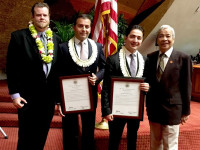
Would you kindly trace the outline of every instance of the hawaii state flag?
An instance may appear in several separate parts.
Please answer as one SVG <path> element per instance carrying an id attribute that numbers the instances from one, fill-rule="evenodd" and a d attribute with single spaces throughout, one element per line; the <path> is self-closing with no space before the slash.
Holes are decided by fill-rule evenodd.
<path id="1" fill-rule="evenodd" d="M 117 41 L 118 37 L 117 35 L 118 31 L 117 22 L 117 0 L 96 0 L 95 7 L 95 12 L 93 22 L 92 30 L 91 34 L 91 38 L 95 41 L 102 44 L 103 46 L 105 56 L 107 59 L 107 56 L 114 54 L 117 50 Z"/>

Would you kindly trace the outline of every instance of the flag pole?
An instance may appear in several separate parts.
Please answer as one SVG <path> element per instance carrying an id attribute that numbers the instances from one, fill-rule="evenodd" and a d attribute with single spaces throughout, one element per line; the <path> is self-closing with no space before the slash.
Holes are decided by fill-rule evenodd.
<path id="1" fill-rule="evenodd" d="M 109 24 L 109 18 L 107 13 L 106 18 L 106 26 L 105 37 L 106 41 L 105 45 L 106 57 L 105 55 L 106 59 L 109 53 L 108 52 L 109 49 L 108 48 L 108 37 L 109 35 L 108 34 L 109 30 L 108 32 Z"/>
<path id="2" fill-rule="evenodd" d="M 104 32 L 105 40 L 105 56 L 107 59 L 108 53 L 108 33 L 109 19 L 108 14 L 106 14 L 106 27 Z M 102 117 L 102 118 L 101 122 L 97 123 L 95 123 L 95 128 L 97 129 L 108 130 L 109 128 L 108 123 L 106 119 Z"/>

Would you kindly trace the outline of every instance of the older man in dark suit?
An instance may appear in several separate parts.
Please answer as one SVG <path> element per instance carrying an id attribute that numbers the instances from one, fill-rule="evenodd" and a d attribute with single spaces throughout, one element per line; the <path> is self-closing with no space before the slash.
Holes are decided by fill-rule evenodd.
<path id="1" fill-rule="evenodd" d="M 90 39 L 88 37 L 91 31 L 91 20 L 87 15 L 83 14 L 77 17 L 74 23 L 73 29 L 75 33 L 75 36 L 67 42 L 60 44 L 61 54 L 61 64 L 62 66 L 60 70 L 62 76 L 76 75 L 87 74 L 92 74 L 87 78 L 92 86 L 92 92 L 94 109 L 92 112 L 88 112 L 80 113 L 81 118 L 82 122 L 82 150 L 90 150 L 94 149 L 94 135 L 95 119 L 97 103 L 97 88 L 98 84 L 102 79 L 104 75 L 105 59 L 102 48 L 101 44 L 97 43 Z M 69 150 L 78 150 L 78 114 L 66 114 L 63 118 L 63 141 L 64 149 Z"/>
<path id="2" fill-rule="evenodd" d="M 24 150 L 42 150 L 45 144 L 46 139 L 49 129 L 52 118 L 54 113 L 55 103 L 59 91 L 56 92 L 58 84 L 58 78 L 56 69 L 57 61 L 57 54 L 58 44 L 60 40 L 51 30 L 52 29 L 48 28 L 50 19 L 49 6 L 45 3 L 35 3 L 32 8 L 32 21 L 29 25 L 29 29 L 23 29 L 12 33 L 7 55 L 7 76 L 9 92 L 13 101 L 14 106 L 18 108 L 19 130 L 19 134 L 18 145 L 17 149 Z"/>
<path id="3" fill-rule="evenodd" d="M 159 51 L 154 52 L 148 55 L 148 58 L 146 62 L 144 74 L 146 78 L 146 82 L 150 83 L 150 89 L 147 95 L 146 104 L 148 117 L 150 125 L 151 137 L 151 150 L 161 150 L 165 149 L 172 150 L 178 150 L 178 146 L 179 126 L 180 123 L 185 123 L 188 118 L 190 114 L 191 85 L 192 67 L 191 60 L 189 56 L 179 51 L 176 51 L 173 47 L 174 42 L 175 38 L 175 34 L 174 29 L 168 25 L 164 25 L 160 27 L 157 33 L 157 43 L 159 47 Z"/>

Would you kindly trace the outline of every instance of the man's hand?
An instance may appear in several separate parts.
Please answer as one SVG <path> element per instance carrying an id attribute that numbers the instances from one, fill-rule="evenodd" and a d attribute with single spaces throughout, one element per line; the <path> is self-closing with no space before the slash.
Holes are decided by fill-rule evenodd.
<path id="1" fill-rule="evenodd" d="M 140 83 L 140 90 L 145 91 L 143 92 L 148 92 L 149 88 L 149 84 L 147 83 Z"/>
<path id="2" fill-rule="evenodd" d="M 185 116 L 187 115 L 183 115 L 181 118 L 180 124 L 181 122 L 182 126 L 185 122 L 186 124 L 187 119 L 188 121 L 189 115 Z"/>
<path id="3" fill-rule="evenodd" d="M 27 101 L 21 97 L 17 98 L 13 100 L 13 104 L 15 107 L 20 109 L 21 108 L 25 105 L 23 104 L 27 104 Z"/>
<path id="4" fill-rule="evenodd" d="M 60 104 L 57 104 L 58 115 L 63 116 L 61 117 L 65 117 L 65 116 L 62 111 L 61 106 Z"/>
<path id="5" fill-rule="evenodd" d="M 113 115 L 111 114 L 108 115 L 104 117 L 104 118 L 109 121 L 113 121 L 114 119 Z"/>
<path id="6" fill-rule="evenodd" d="M 92 72 L 92 76 L 88 76 L 88 77 L 90 84 L 94 86 L 97 80 L 98 80 L 97 76 L 93 73 Z"/>

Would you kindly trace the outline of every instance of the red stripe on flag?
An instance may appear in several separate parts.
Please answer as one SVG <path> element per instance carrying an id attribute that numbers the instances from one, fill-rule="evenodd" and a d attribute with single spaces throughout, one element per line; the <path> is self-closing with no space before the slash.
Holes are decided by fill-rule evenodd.
<path id="1" fill-rule="evenodd" d="M 111 8 L 110 14 L 111 12 L 111 17 L 115 22 L 116 23 L 117 23 L 118 17 L 117 16 L 117 12 L 116 12 Z"/>
<path id="2" fill-rule="evenodd" d="M 117 0 L 112 0 L 105 2 L 102 3 L 102 0 L 98 0 L 97 2 L 97 6 L 96 6 L 94 19 L 93 23 L 92 34 L 92 38 L 93 38 L 98 41 L 95 42 L 101 43 L 106 51 L 104 53 L 106 56 L 107 58 L 107 55 L 110 55 L 117 51 L 117 39 L 118 41 L 117 32 L 118 32 L 117 29 Z M 101 19 L 101 24 L 97 25 L 99 19 Z M 105 31 L 107 32 L 108 30 L 108 34 L 109 35 L 105 36 Z M 106 23 L 109 21 L 109 24 Z M 96 35 L 95 37 L 93 36 Z M 99 18 L 100 16 L 101 18 Z M 112 8 L 113 7 L 115 8 Z M 97 33 L 94 33 L 95 32 Z"/>
<path id="3" fill-rule="evenodd" d="M 110 10 L 111 3 L 109 2 L 104 2 L 103 4 L 102 2 L 101 9 L 101 13 L 105 11 Z"/>
<path id="4" fill-rule="evenodd" d="M 110 29 L 109 32 L 109 36 L 115 41 L 117 41 L 117 37 L 118 38 L 116 34 L 114 34 L 116 33 L 112 31 L 114 30 Z"/>
<path id="5" fill-rule="evenodd" d="M 101 0 L 98 0 L 98 2 L 96 6 L 95 11 L 93 22 L 92 30 L 91 35 L 92 38 L 93 36 L 95 27 L 98 19 L 99 13 L 101 9 Z"/>
<path id="6" fill-rule="evenodd" d="M 102 26 L 101 28 L 97 42 L 102 44 L 104 46 L 103 33 L 103 31 Z"/>

